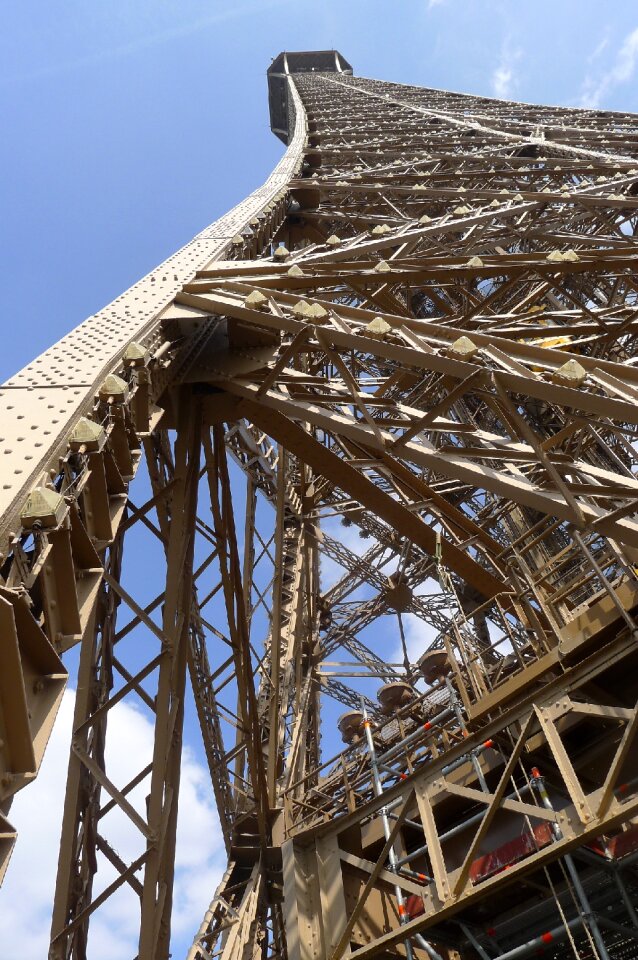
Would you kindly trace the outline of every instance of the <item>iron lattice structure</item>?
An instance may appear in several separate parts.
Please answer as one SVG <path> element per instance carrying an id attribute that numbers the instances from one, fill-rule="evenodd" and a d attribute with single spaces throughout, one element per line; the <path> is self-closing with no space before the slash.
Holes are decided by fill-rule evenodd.
<path id="1" fill-rule="evenodd" d="M 638 119 L 632 115 L 521 104 L 357 78 L 337 52 L 281 54 L 269 69 L 271 123 L 288 150 L 267 183 L 100 313 L 93 316 L 1 387 L 0 775 L 3 809 L 0 849 L 5 866 L 16 836 L 8 818 L 11 799 L 36 773 L 65 685 L 64 653 L 79 645 L 79 671 L 51 936 L 51 960 L 91 957 L 90 917 L 114 894 L 140 902 L 139 960 L 168 959 L 184 714 L 197 712 L 229 864 L 194 940 L 188 960 L 335 960 L 347 956 L 503 960 L 544 951 L 547 957 L 638 958 L 637 626 L 638 584 L 638 305 L 637 301 Z M 129 701 L 154 725 L 154 753 L 127 783 L 116 782 L 109 762 L 109 716 Z M 136 834 L 137 852 L 125 860 L 111 834 L 121 820 Z"/>

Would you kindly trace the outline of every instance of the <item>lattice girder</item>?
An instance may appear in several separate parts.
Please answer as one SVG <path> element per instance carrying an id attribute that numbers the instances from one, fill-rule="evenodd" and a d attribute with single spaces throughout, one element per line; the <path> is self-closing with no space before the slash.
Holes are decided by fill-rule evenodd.
<path id="1" fill-rule="evenodd" d="M 638 502 L 635 234 L 638 217 L 638 123 L 635 116 L 519 104 L 355 78 L 339 53 L 277 57 L 269 73 L 274 130 L 290 146 L 268 183 L 145 279 L 0 388 L 5 457 L 0 505 L 1 609 L 13 682 L 0 684 L 2 795 L 5 802 L 34 776 L 63 691 L 62 653 L 79 643 L 81 652 L 50 953 L 57 960 L 91 956 L 90 918 L 108 898 L 125 892 L 140 904 L 139 958 L 168 958 L 184 714 L 190 682 L 229 864 L 189 951 L 189 960 L 242 956 L 299 960 L 351 956 L 510 957 L 565 938 L 588 957 L 633 956 L 636 888 L 631 868 L 637 809 L 635 777 Z M 113 782 L 108 759 L 114 709 L 130 701 L 153 725 L 153 753 L 127 783 Z M 126 566 L 144 537 L 154 547 L 153 590 L 145 594 Z M 110 833 L 117 815 L 137 831 L 137 854 L 121 856 Z M 338 723 L 345 745 L 336 751 L 334 701 L 349 707 Z M 9 855 L 15 833 L 3 819 L 0 854 Z"/>

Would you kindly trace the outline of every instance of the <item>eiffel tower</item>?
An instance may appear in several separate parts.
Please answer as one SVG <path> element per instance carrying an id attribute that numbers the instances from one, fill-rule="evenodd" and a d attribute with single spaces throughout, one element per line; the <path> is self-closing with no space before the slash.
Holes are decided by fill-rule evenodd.
<path id="1" fill-rule="evenodd" d="M 139 960 L 168 960 L 184 722 L 199 725 L 229 864 L 193 939 L 187 960 L 390 960 L 512 960 L 542 952 L 549 958 L 638 959 L 638 243 L 638 117 L 628 114 L 532 105 L 359 78 L 338 51 L 280 53 L 268 70 L 271 127 L 287 150 L 266 183 L 103 310 L 88 319 L 0 387 L 2 470 L 0 489 L 0 856 L 4 872 L 15 841 L 10 802 L 37 774 L 67 679 L 64 656 L 76 646 L 75 708 L 51 931 L 50 960 L 83 960 L 92 956 L 91 922 L 112 896 L 127 896 L 139 909 Z M 108 761 L 112 711 L 129 702 L 153 724 L 153 753 L 127 782 L 118 782 Z M 111 831 L 119 816 L 136 835 L 138 855 L 125 860 Z"/>

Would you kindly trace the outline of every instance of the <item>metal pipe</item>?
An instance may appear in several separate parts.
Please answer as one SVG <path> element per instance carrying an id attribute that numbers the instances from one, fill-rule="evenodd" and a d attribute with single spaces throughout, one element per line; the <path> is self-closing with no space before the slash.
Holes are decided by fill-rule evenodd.
<path id="1" fill-rule="evenodd" d="M 423 731 L 428 731 L 453 715 L 454 712 L 451 707 L 447 707 L 429 721 L 427 721 L 410 734 L 379 756 L 379 762 L 386 763 L 400 752 L 404 748 L 410 745 L 423 735 Z"/>
<path id="2" fill-rule="evenodd" d="M 606 947 L 595 916 L 592 910 L 573 859 L 570 854 L 565 854 L 564 861 L 581 906 L 583 917 L 593 936 L 597 949 L 602 960 L 610 960 Z M 543 806 L 550 811 L 554 809 L 545 786 L 544 779 L 537 768 L 533 768 L 531 782 L 538 792 Z M 554 823 L 551 827 L 556 839 L 562 839 L 562 832 L 558 824 Z"/>
<path id="3" fill-rule="evenodd" d="M 384 763 L 378 762 L 378 768 L 396 778 L 402 779 L 406 779 L 407 775 L 398 770 L 395 769 Z"/>
<path id="4" fill-rule="evenodd" d="M 464 719 L 461 705 L 456 691 L 450 678 L 446 677 L 445 682 L 449 695 L 451 705 L 463 734 L 467 736 L 467 727 Z M 489 789 L 486 782 L 480 762 L 476 753 L 473 751 L 470 753 L 471 761 L 483 792 L 489 793 Z"/>
<path id="5" fill-rule="evenodd" d="M 614 879 L 626 909 L 628 915 L 634 927 L 638 930 L 638 915 L 630 899 L 620 872 L 615 868 L 613 872 Z"/>
<path id="6" fill-rule="evenodd" d="M 374 791 L 377 796 L 381 796 L 383 792 L 381 781 L 379 774 L 377 757 L 371 730 L 371 725 L 364 702 L 362 699 L 363 725 L 371 766 Z M 400 923 L 403 926 L 409 919 L 405 906 L 405 901 L 401 887 L 396 883 L 395 892 Z M 391 834 L 390 823 L 386 807 L 381 807 L 379 812 L 382 820 L 384 834 L 387 842 Z M 428 954 L 432 960 L 442 960 L 439 954 L 422 936 L 419 940 L 420 945 Z M 397 856 L 393 843 L 387 853 L 391 871 L 397 874 Z M 404 942 L 407 960 L 415 960 L 411 941 L 407 938 Z"/>
<path id="7" fill-rule="evenodd" d="M 613 931 L 621 933 L 631 938 L 638 939 L 638 932 L 598 913 L 596 916 L 599 923 Z"/>
<path id="8" fill-rule="evenodd" d="M 494 743 L 492 739 L 488 739 L 468 753 L 461 756 L 449 764 L 445 765 L 442 769 L 442 774 L 446 775 L 456 769 L 464 765 L 473 754 L 477 755 L 485 750 L 494 746 Z"/>
<path id="9" fill-rule="evenodd" d="M 468 940 L 477 952 L 481 958 L 481 960 L 491 960 L 489 955 L 467 926 L 464 922 L 459 922 L 459 926 Z"/>
<path id="10" fill-rule="evenodd" d="M 591 908 L 589 901 L 582 884 L 572 857 L 568 853 L 564 858 L 568 871 L 582 908 L 584 920 L 590 929 L 600 956 L 604 960 L 610 960 L 608 952 L 594 913 Z"/>
<path id="11" fill-rule="evenodd" d="M 630 866 L 628 862 L 631 858 L 627 857 L 623 860 L 616 860 L 609 856 L 604 857 L 600 854 L 582 847 L 574 852 L 574 856 L 578 857 L 597 868 L 608 872 L 613 877 L 629 917 L 634 926 L 638 930 L 638 915 L 629 897 L 621 871 L 624 866 Z M 634 859 L 638 857 L 638 852 L 631 855 Z"/>
<path id="12" fill-rule="evenodd" d="M 424 830 L 422 824 L 408 818 L 404 818 L 403 822 L 406 826 L 410 826 L 420 831 Z M 390 818 L 394 820 L 398 819 L 397 815 L 393 813 L 389 813 Z"/>
<path id="13" fill-rule="evenodd" d="M 441 768 L 441 773 L 445 775 L 468 762 L 471 753 L 464 754 L 455 761 Z M 490 738 L 478 746 L 473 752 L 478 753 L 493 746 L 493 741 Z M 386 806 L 386 810 L 390 811 L 401 805 L 402 801 L 402 797 L 397 797 Z M 393 771 L 395 776 L 400 776 L 397 772 Z"/>
<path id="14" fill-rule="evenodd" d="M 413 870 L 405 868 L 401 868 L 401 873 L 410 876 L 424 884 L 433 882 L 433 878 L 432 878 L 425 874 L 417 872 Z"/>
<path id="15" fill-rule="evenodd" d="M 517 960 L 541 949 L 543 949 L 549 944 L 566 936 L 568 932 L 575 928 L 584 924 L 584 918 L 579 916 L 561 925 L 543 933 L 536 937 L 500 955 L 492 960 Z"/>
<path id="16" fill-rule="evenodd" d="M 427 952 L 430 957 L 434 960 L 438 959 L 439 960 L 443 960 L 440 956 L 434 949 L 428 941 L 424 938 L 422 934 L 418 933 L 414 935 L 417 943 L 421 948 Z"/>
<path id="17" fill-rule="evenodd" d="M 386 810 L 391 811 L 402 805 L 404 799 L 403 796 L 399 796 L 391 801 L 386 805 Z"/>
<path id="18" fill-rule="evenodd" d="M 377 796 L 382 796 L 382 787 L 378 767 L 378 763 L 366 707 L 362 700 L 363 725 L 368 751 L 370 758 L 374 790 Z M 399 915 L 400 923 L 404 924 L 406 920 L 405 902 L 401 888 L 397 883 L 395 887 L 395 893 Z M 390 836 L 391 830 L 386 809 L 382 807 L 380 811 L 386 842 Z M 396 872 L 396 855 L 392 844 L 388 852 L 388 856 L 391 869 Z M 414 956 L 411 942 L 408 938 L 404 942 L 407 960 L 413 960 Z"/>
<path id="19" fill-rule="evenodd" d="M 486 816 L 486 810 L 482 810 L 440 835 L 439 839 L 442 841 L 449 839 L 464 831 L 468 827 L 479 822 Z M 398 861 L 399 866 L 409 862 L 416 857 L 427 852 L 428 846 L 426 843 Z M 520 796 L 526 794 L 531 789 L 529 785 L 525 783 L 517 792 L 513 792 L 507 795 L 504 799 L 516 799 Z"/>

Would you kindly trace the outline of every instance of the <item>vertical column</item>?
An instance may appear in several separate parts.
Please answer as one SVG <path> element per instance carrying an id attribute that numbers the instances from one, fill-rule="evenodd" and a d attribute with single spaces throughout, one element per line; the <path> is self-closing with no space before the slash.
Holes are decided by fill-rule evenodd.
<path id="1" fill-rule="evenodd" d="M 193 553 L 201 438 L 201 410 L 191 393 L 183 390 L 179 399 L 178 430 L 175 452 L 175 487 L 171 507 L 171 522 L 168 545 L 162 652 L 158 685 L 152 779 L 148 807 L 148 825 L 151 832 L 141 905 L 139 960 L 168 960 L 172 901 L 186 673 L 188 653 L 188 635 L 193 594 Z"/>

